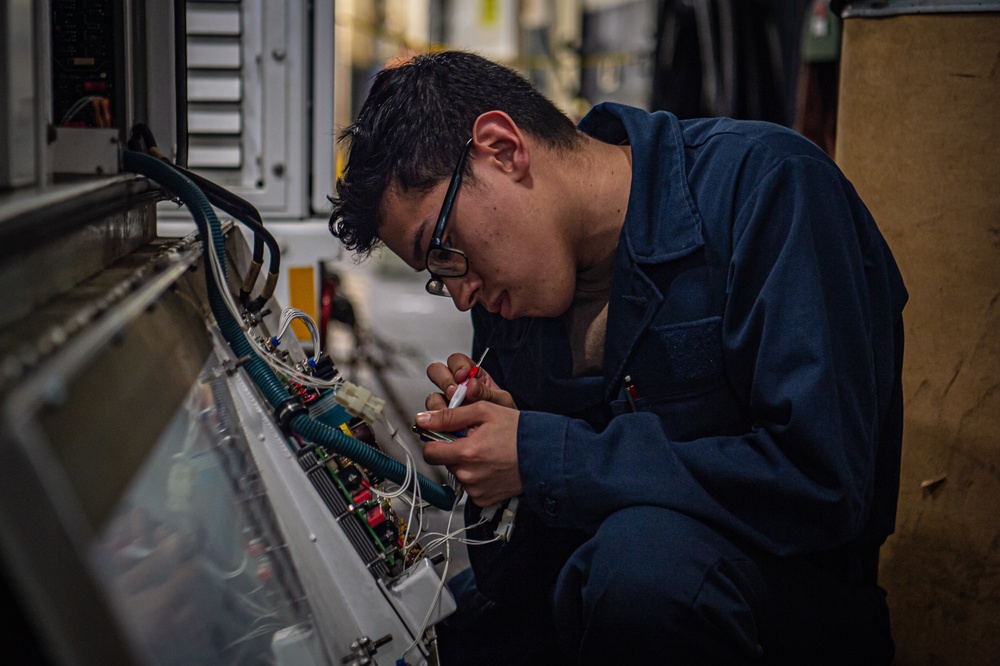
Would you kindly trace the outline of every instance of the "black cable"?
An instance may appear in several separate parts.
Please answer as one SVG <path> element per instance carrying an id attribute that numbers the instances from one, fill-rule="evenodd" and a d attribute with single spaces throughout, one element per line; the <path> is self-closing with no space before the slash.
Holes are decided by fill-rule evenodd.
<path id="1" fill-rule="evenodd" d="M 203 177 L 181 166 L 171 163 L 168 157 L 157 148 L 155 138 L 146 124 L 138 123 L 133 125 L 128 145 L 129 149 L 149 154 L 160 159 L 193 181 L 203 192 L 212 204 L 249 228 L 253 231 L 253 251 L 251 265 L 243 281 L 240 293 L 240 300 L 244 307 L 252 311 L 259 311 L 273 294 L 280 271 L 280 251 L 276 240 L 265 227 L 259 212 L 251 203 Z M 263 263 L 264 247 L 265 243 L 269 251 L 269 260 L 268 276 L 260 296 L 251 303 L 249 297 Z"/>
<path id="2" fill-rule="evenodd" d="M 171 165 L 176 170 L 187 176 L 202 190 L 212 205 L 220 209 L 242 223 L 254 232 L 254 245 L 252 261 L 240 291 L 240 299 L 244 307 L 252 311 L 259 311 L 273 294 L 280 271 L 280 251 L 276 240 L 265 227 L 258 210 L 250 203 L 209 180 L 177 165 Z M 268 276 L 260 295 L 250 303 L 249 297 L 263 263 L 263 247 L 265 243 L 269 251 L 269 261 Z"/>
<path id="3" fill-rule="evenodd" d="M 187 67 L 187 27 L 186 22 L 187 0 L 174 0 L 174 36 L 175 40 L 174 49 L 175 107 L 177 146 L 176 164 L 184 167 L 188 167 L 188 108 L 187 88 L 188 84 Z"/>

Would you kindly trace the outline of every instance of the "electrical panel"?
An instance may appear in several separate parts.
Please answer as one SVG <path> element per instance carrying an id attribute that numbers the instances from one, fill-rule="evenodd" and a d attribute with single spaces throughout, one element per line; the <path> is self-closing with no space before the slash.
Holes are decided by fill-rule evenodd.
<path id="1" fill-rule="evenodd" d="M 116 262 L 0 329 L 0 514 L 0 563 L 47 655 L 54 663 L 221 664 L 272 663 L 281 665 L 430 663 L 434 651 L 427 630 L 456 607 L 434 563 L 447 553 L 440 540 L 420 536 L 430 503 L 451 510 L 454 496 L 387 458 L 382 449 L 400 435 L 380 417 L 381 401 L 361 387 L 344 383 L 326 357 L 303 353 L 273 300 L 232 329 L 221 312 L 209 274 L 235 292 L 252 259 L 241 234 L 206 229 L 182 239 L 155 239 L 125 253 Z M 153 201 L 128 215 L 132 226 L 97 220 L 85 225 L 90 230 L 107 227 L 107 243 L 153 222 Z M 2 271 L 53 257 L 58 240 L 15 256 L 0 252 Z M 231 340 L 260 346 L 252 362 Z M 277 373 L 260 383 L 261 362 Z M 275 390 L 286 398 L 276 409 L 272 401 Z M 204 247 L 212 246 L 222 264 L 210 259 Z M 76 209 L 71 216 L 85 221 L 88 212 Z"/>
<path id="2" fill-rule="evenodd" d="M 415 473 L 409 446 L 381 413 L 380 399 L 344 380 L 321 352 L 316 334 L 308 355 L 290 330 L 309 318 L 273 299 L 282 247 L 270 236 L 268 273 L 256 281 L 264 256 L 257 246 L 265 232 L 254 204 L 278 218 L 298 219 L 311 211 L 309 196 L 332 189 L 332 103 L 323 79 L 332 72 L 332 44 L 319 36 L 333 29 L 333 2 L 153 2 L 149 0 L 41 0 L 37 3 L 0 3 L 5 21 L 0 28 L 0 83 L 7 94 L 20 84 L 14 68 L 29 72 L 22 96 L 5 95 L 0 119 L 5 138 L 21 130 L 35 160 L 24 158 L 0 141 L 0 188 L 36 183 L 39 189 L 0 194 L 0 274 L 13 279 L 0 316 L 0 486 L 0 601 L 23 623 L 7 652 L 38 640 L 26 663 L 93 664 L 426 664 L 433 661 L 433 625 L 456 607 L 445 586 L 451 537 L 432 535 L 424 516 L 438 510 L 454 516 L 455 488 Z M 202 224 L 212 205 L 190 199 L 191 191 L 227 192 L 183 166 L 182 155 L 217 145 L 237 146 L 236 159 L 199 168 L 244 197 L 228 214 L 252 227 L 253 249 L 229 226 Z M 172 239 L 156 237 L 158 204 L 176 196 L 185 202 L 184 215 L 196 214 L 198 233 Z M 307 126 L 329 143 L 329 150 L 309 142 Z M 27 179 L 6 168 L 25 163 Z"/>
<path id="3" fill-rule="evenodd" d="M 124 30 L 123 3 L 106 0 L 51 0 L 52 90 L 52 117 L 58 127 L 112 128 L 120 124 L 123 106 L 120 68 L 124 65 L 124 42 L 121 36 Z"/>

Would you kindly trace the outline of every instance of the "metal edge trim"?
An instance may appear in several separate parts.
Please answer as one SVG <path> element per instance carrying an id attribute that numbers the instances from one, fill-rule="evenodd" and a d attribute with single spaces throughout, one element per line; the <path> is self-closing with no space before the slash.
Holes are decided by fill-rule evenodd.
<path id="1" fill-rule="evenodd" d="M 855 18 L 879 18 L 903 15 L 924 14 L 955 13 L 986 13 L 1000 11 L 1000 0 L 992 0 L 970 1 L 951 3 L 945 1 L 935 2 L 930 2 L 918 0 L 903 0 L 899 2 L 895 2 L 884 0 L 871 0 L 867 2 L 848 3 L 841 12 L 842 19 Z"/>

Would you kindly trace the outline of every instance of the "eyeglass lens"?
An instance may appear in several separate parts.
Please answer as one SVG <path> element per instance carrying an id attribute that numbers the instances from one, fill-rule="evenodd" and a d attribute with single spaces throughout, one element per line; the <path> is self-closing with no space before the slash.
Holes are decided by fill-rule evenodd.
<path id="1" fill-rule="evenodd" d="M 467 270 L 467 263 L 465 255 L 459 251 L 444 247 L 432 249 L 428 254 L 427 259 L 427 266 L 429 271 L 436 275 L 444 277 L 458 277 L 464 274 Z"/>

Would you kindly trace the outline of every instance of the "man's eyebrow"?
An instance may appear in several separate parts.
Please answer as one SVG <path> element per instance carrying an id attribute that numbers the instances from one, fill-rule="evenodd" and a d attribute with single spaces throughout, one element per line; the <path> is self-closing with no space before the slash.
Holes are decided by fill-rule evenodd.
<path id="1" fill-rule="evenodd" d="M 415 260 L 415 263 L 418 263 L 423 251 L 423 239 L 429 220 L 426 219 L 419 224 L 413 235 L 413 256 Z M 423 268 L 414 269 L 418 272 L 421 272 L 426 266 Z"/>

